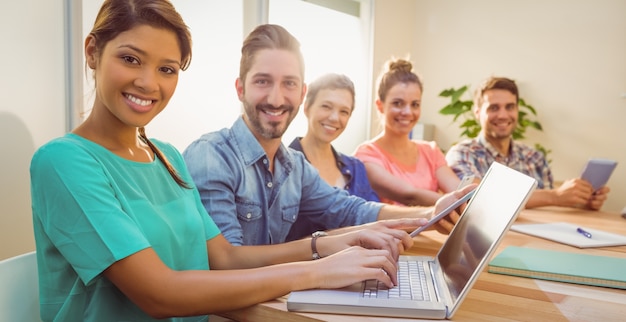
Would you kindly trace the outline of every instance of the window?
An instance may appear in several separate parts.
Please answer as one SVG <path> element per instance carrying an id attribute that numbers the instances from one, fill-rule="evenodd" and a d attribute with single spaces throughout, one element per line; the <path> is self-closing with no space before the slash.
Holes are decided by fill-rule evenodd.
<path id="1" fill-rule="evenodd" d="M 333 144 L 340 152 L 351 154 L 358 144 L 367 139 L 371 107 L 370 82 L 371 72 L 370 43 L 371 15 L 369 1 L 341 0 L 328 1 L 278 0 L 270 0 L 268 22 L 282 25 L 300 41 L 305 61 L 305 82 L 310 82 L 322 74 L 333 72 L 347 75 L 355 83 L 355 109 L 346 130 Z M 283 137 L 283 143 L 288 144 L 297 136 L 302 136 L 306 133 L 307 121 L 301 110 Z"/>
<path id="2" fill-rule="evenodd" d="M 189 70 L 180 73 L 178 87 L 167 108 L 147 126 L 147 136 L 159 138 L 171 143 L 181 151 L 202 134 L 230 126 L 241 113 L 241 105 L 235 91 L 235 80 L 238 76 L 241 44 L 244 37 L 244 20 L 258 19 L 281 25 L 291 32 L 301 43 L 306 66 L 305 82 L 309 82 L 322 74 L 330 72 L 343 73 L 352 79 L 356 88 L 355 109 L 345 133 L 334 142 L 335 148 L 349 155 L 368 136 L 371 105 L 370 85 L 371 69 L 370 49 L 371 9 L 369 0 L 295 0 L 235 1 L 198 1 L 172 0 L 174 5 L 191 29 L 193 44 L 193 57 Z M 80 53 L 83 62 L 76 60 L 71 68 L 81 71 L 84 99 L 81 106 L 74 106 L 75 113 L 79 113 L 84 120 L 93 105 L 94 85 L 91 73 L 83 75 L 85 68 L 82 42 L 91 29 L 97 13 L 102 3 L 98 0 L 82 0 L 79 14 L 82 13 L 82 39 L 74 41 L 74 51 Z M 304 136 L 306 129 L 306 117 L 300 112 L 283 137 L 286 145 L 296 136 Z M 252 11 L 250 17 L 246 16 L 246 10 Z M 245 21 L 253 24 L 259 21 Z M 268 13 L 263 11 L 269 7 Z"/>

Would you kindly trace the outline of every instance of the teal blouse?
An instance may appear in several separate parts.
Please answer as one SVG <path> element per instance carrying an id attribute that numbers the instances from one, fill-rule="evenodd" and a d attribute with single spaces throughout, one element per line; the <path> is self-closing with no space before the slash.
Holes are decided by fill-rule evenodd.
<path id="1" fill-rule="evenodd" d="M 39 273 L 41 316 L 44 321 L 153 321 L 110 282 L 101 273 L 113 263 L 143 249 L 152 247 L 166 265 L 175 270 L 209 270 L 206 242 L 220 233 L 201 203 L 197 189 L 182 188 L 173 179 L 159 159 L 149 163 L 134 162 L 117 156 L 98 144 L 71 133 L 46 144 L 37 150 L 32 159 L 30 168 L 33 218 Z M 154 139 L 154 144 L 158 147 L 186 182 L 193 185 L 181 155 L 173 146 Z M 167 321 L 207 321 L 207 316 L 173 319 Z"/>

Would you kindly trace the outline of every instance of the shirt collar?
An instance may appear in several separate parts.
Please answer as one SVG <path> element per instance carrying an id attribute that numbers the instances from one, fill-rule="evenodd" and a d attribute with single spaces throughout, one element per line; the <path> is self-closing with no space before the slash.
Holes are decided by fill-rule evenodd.
<path id="1" fill-rule="evenodd" d="M 303 138 L 301 137 L 297 137 L 290 143 L 289 147 L 290 147 L 298 151 L 301 151 L 302 153 L 303 149 L 300 140 Z"/>
<path id="2" fill-rule="evenodd" d="M 301 146 L 301 141 L 302 137 L 297 137 L 289 144 L 290 148 L 294 149 L 301 152 L 304 156 L 306 160 L 310 162 L 307 157 L 305 153 L 304 155 L 302 144 Z M 331 150 L 336 161 L 339 169 L 343 169 L 344 166 L 345 168 L 345 163 L 343 160 L 343 155 L 335 150 L 335 149 L 331 144 Z"/>
<path id="3" fill-rule="evenodd" d="M 481 131 L 478 136 L 477 138 L 479 143 L 483 145 L 491 155 L 495 157 L 498 156 L 503 157 L 501 158 L 506 158 L 507 156 L 502 155 L 491 143 L 487 141 L 483 133 Z M 509 147 L 509 156 L 511 156 L 512 155 L 514 143 L 512 139 L 511 138 L 511 143 Z"/>
<path id="4" fill-rule="evenodd" d="M 264 158 L 267 158 L 265 151 L 251 131 L 243 119 L 243 116 L 240 116 L 233 125 L 231 129 L 231 134 L 239 148 L 239 152 L 241 155 L 246 166 L 249 166 Z M 287 168 L 291 169 L 291 165 L 293 162 L 293 156 L 289 152 L 282 142 L 275 156 L 276 161 L 283 163 Z"/>
<path id="5" fill-rule="evenodd" d="M 337 162 L 339 169 L 345 169 L 343 168 L 347 165 L 344 163 L 343 156 L 343 155 L 335 150 L 335 149 L 331 144 L 331 149 L 335 159 Z"/>
<path id="6" fill-rule="evenodd" d="M 239 152 L 243 159 L 244 163 L 248 166 L 256 162 L 260 159 L 266 156 L 266 155 L 264 150 L 243 119 L 241 115 L 235 122 L 231 128 L 231 134 L 239 148 Z"/>

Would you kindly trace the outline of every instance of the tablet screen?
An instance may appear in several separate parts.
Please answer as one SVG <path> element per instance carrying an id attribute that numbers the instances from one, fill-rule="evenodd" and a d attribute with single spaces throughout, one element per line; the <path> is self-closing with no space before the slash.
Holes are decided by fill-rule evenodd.
<path id="1" fill-rule="evenodd" d="M 440 220 L 447 215 L 452 211 L 461 205 L 469 200 L 473 195 L 476 189 L 473 189 L 465 195 L 447 207 L 435 216 L 424 225 L 414 230 L 409 236 L 414 237 Z"/>
<path id="2" fill-rule="evenodd" d="M 596 191 L 602 187 L 606 185 L 613 171 L 617 164 L 617 162 L 613 160 L 603 159 L 590 159 L 583 170 L 581 178 L 589 182 L 593 187 L 594 191 Z"/>

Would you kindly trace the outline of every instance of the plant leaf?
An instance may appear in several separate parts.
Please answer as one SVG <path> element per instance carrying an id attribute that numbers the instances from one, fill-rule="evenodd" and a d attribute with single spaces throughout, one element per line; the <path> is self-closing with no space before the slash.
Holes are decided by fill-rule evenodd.
<path id="1" fill-rule="evenodd" d="M 457 115 L 462 114 L 463 110 L 463 109 L 462 105 L 456 104 L 449 104 L 440 110 L 439 113 L 445 115 Z"/>
<path id="2" fill-rule="evenodd" d="M 448 97 L 452 96 L 455 91 L 455 89 L 453 88 L 448 88 L 450 89 L 446 89 L 440 92 L 439 95 L 441 97 Z"/>
<path id="3" fill-rule="evenodd" d="M 468 87 L 467 85 L 464 86 L 456 90 L 452 95 L 451 99 L 454 103 L 455 102 L 459 101 L 459 98 L 467 91 Z"/>

